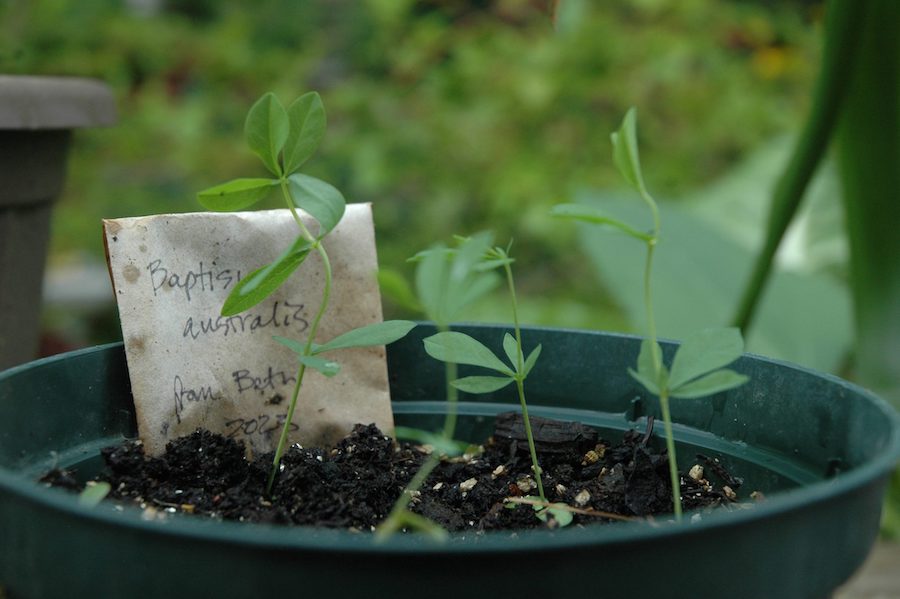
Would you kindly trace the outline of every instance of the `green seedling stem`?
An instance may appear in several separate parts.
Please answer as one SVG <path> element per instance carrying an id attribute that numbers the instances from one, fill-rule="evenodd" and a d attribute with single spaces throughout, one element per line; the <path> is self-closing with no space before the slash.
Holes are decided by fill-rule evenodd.
<path id="1" fill-rule="evenodd" d="M 522 411 L 525 430 L 533 469 L 540 499 L 543 503 L 547 501 L 544 491 L 542 480 L 542 471 L 539 464 L 526 401 L 524 386 L 525 379 L 522 346 L 522 342 L 514 280 L 510 262 L 506 261 L 503 265 L 511 300 L 515 339 L 518 347 L 515 382 Z"/>
<path id="2" fill-rule="evenodd" d="M 303 236 L 319 254 L 323 265 L 324 275 L 324 285 L 320 305 L 312 322 L 306 342 L 303 349 L 303 355 L 310 356 L 314 340 L 330 300 L 333 277 L 332 267 L 327 253 L 321 241 L 314 238 L 304 224 L 298 213 L 286 179 L 283 175 L 280 186 L 286 203 Z M 273 459 L 273 463 L 267 480 L 266 491 L 267 495 L 271 493 L 287 443 L 290 424 L 292 422 L 306 370 L 306 365 L 301 362 L 298 367 L 296 381 L 288 408 L 285 424 L 281 430 Z"/>
<path id="3" fill-rule="evenodd" d="M 652 215 L 653 225 L 652 231 L 645 236 L 646 256 L 644 271 L 644 299 L 646 315 L 647 337 L 650 342 L 652 363 L 655 379 L 659 381 L 663 378 L 663 368 L 662 357 L 659 349 L 653 304 L 652 283 L 653 259 L 660 235 L 661 227 L 658 206 L 641 181 L 638 190 L 642 199 L 647 205 Z M 669 468 L 670 481 L 672 489 L 673 509 L 676 520 L 682 520 L 682 504 L 676 454 L 669 401 L 668 385 L 660 385 L 658 392 L 663 421 Z"/>

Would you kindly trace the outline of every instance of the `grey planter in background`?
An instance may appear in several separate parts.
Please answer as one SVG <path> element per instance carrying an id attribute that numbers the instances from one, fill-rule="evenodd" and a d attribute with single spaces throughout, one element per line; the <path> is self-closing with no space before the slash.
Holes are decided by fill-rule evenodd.
<path id="1" fill-rule="evenodd" d="M 58 77 L 0 76 L 0 370 L 33 359 L 38 346 L 41 288 L 50 232 L 50 221 L 53 205 L 63 186 L 67 154 L 72 129 L 113 124 L 116 117 L 114 99 L 108 87 L 100 82 L 88 79 Z"/>

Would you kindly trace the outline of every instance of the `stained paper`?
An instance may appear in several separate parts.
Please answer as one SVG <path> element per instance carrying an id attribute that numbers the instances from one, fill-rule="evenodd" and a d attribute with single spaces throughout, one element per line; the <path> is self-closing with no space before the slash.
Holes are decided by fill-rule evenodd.
<path id="1" fill-rule="evenodd" d="M 202 428 L 244 441 L 250 454 L 274 450 L 286 416 L 299 366 L 294 353 L 272 339 L 275 335 L 304 341 L 320 303 L 324 284 L 323 264 L 317 252 L 312 252 L 285 284 L 268 299 L 240 314 L 225 318 L 219 311 L 232 288 L 248 273 L 276 259 L 295 239 L 299 230 L 288 209 L 237 213 L 192 213 L 103 220 L 109 266 L 119 311 L 140 436 L 149 455 L 160 454 L 168 441 Z M 307 368 L 291 428 L 291 441 L 307 445 L 326 444 L 340 439 L 357 423 L 374 423 L 387 433 L 393 431 L 384 347 L 340 350 L 323 356 L 341 363 L 341 370 L 333 379 Z M 354 328 L 383 320 L 376 278 L 377 263 L 371 205 L 351 203 L 339 225 L 323 240 L 334 271 L 331 299 L 315 340 L 321 343 Z M 312 218 L 302 215 L 309 230 L 317 229 Z"/>

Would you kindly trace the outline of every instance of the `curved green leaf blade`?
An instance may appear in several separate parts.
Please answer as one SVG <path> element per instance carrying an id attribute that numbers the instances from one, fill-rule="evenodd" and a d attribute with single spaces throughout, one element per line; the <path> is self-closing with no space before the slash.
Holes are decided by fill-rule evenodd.
<path id="1" fill-rule="evenodd" d="M 643 376 L 652 380 L 659 384 L 660 375 L 665 373 L 665 367 L 662 363 L 662 351 L 661 347 L 657 342 L 655 348 L 660 365 L 661 371 L 659 376 L 654 365 L 653 345 L 649 339 L 646 338 L 642 340 L 639 355 L 637 361 L 637 372 Z"/>
<path id="2" fill-rule="evenodd" d="M 320 240 L 331 231 L 339 222 L 344 214 L 346 202 L 341 192 L 328 183 L 319 179 L 302 174 L 296 173 L 289 177 L 290 189 L 295 205 L 309 214 L 318 221 L 320 228 L 317 236 Z"/>
<path id="3" fill-rule="evenodd" d="M 450 250 L 441 244 L 417 253 L 411 260 L 416 261 L 415 284 L 417 294 L 425 315 L 440 327 L 445 327 L 449 326 L 449 320 L 445 307 L 447 282 L 450 268 Z"/>
<path id="4" fill-rule="evenodd" d="M 438 333 L 424 340 L 424 346 L 427 353 L 432 357 L 440 361 L 484 367 L 501 373 L 510 376 L 514 374 L 511 369 L 495 356 L 493 352 L 481 343 L 468 335 L 458 332 L 453 331 Z"/>
<path id="5" fill-rule="evenodd" d="M 240 178 L 209 188 L 198 193 L 197 198 L 200 203 L 209 210 L 224 212 L 240 210 L 250 206 L 264 199 L 274 186 L 278 184 L 277 180 L 258 178 Z"/>
<path id="6" fill-rule="evenodd" d="M 431 541 L 439 543 L 445 542 L 449 537 L 449 533 L 438 524 L 425 517 L 405 509 L 403 509 L 385 519 L 376 529 L 374 536 L 376 542 L 384 542 L 393 534 L 406 528 L 422 534 Z"/>
<path id="7" fill-rule="evenodd" d="M 527 377 L 535 365 L 540 354 L 542 349 L 542 345 L 540 343 L 529 355 L 525 362 L 523 370 L 523 377 Z"/>
<path id="8" fill-rule="evenodd" d="M 78 504 L 87 507 L 94 507 L 102 502 L 111 491 L 111 485 L 107 482 L 97 482 L 89 481 L 78 497 Z"/>
<path id="9" fill-rule="evenodd" d="M 274 94 L 270 92 L 261 97 L 249 110 L 245 123 L 245 135 L 248 145 L 260 158 L 269 171 L 280 177 L 282 173 L 278 160 L 278 156 L 287 139 L 289 131 L 289 122 L 287 113 Z"/>
<path id="10" fill-rule="evenodd" d="M 230 316 L 240 313 L 261 302 L 278 289 L 306 258 L 310 251 L 309 242 L 299 237 L 291 247 L 273 262 L 257 269 L 241 279 L 231 292 L 223 305 L 221 312 L 222 316 Z"/>
<path id="11" fill-rule="evenodd" d="M 273 336 L 273 339 L 279 343 L 287 347 L 299 355 L 304 355 L 306 350 L 305 343 L 301 341 L 280 336 Z"/>
<path id="12" fill-rule="evenodd" d="M 702 375 L 727 365 L 742 355 L 744 345 L 740 331 L 736 328 L 709 328 L 697 332 L 686 338 L 679 347 L 674 358 L 669 379 L 670 388 L 674 389 Z"/>
<path id="13" fill-rule="evenodd" d="M 390 320 L 361 327 L 344 333 L 321 345 L 316 346 L 314 354 L 341 349 L 387 345 L 405 336 L 415 325 L 413 321 L 399 320 Z"/>
<path id="14" fill-rule="evenodd" d="M 642 175 L 639 156 L 636 129 L 636 109 L 632 106 L 626 114 L 618 131 L 611 134 L 611 139 L 613 146 L 613 157 L 615 165 L 624 178 L 640 193 L 645 194 L 646 190 Z"/>
<path id="15" fill-rule="evenodd" d="M 636 239 L 646 242 L 653 238 L 651 235 L 639 231 L 626 223 L 614 218 L 605 212 L 597 208 L 583 204 L 570 203 L 555 205 L 551 210 L 551 215 L 597 225 L 612 227 Z"/>
<path id="16" fill-rule="evenodd" d="M 514 371 L 518 371 L 519 364 L 525 361 L 519 362 L 520 354 L 518 345 L 514 337 L 509 333 L 505 333 L 503 340 L 503 350 L 513 366 Z"/>
<path id="17" fill-rule="evenodd" d="M 652 376 L 648 376 L 644 373 L 642 373 L 630 368 L 628 370 L 629 375 L 638 382 L 651 393 L 658 396 L 660 395 L 660 391 L 656 381 Z"/>
<path id="18" fill-rule="evenodd" d="M 670 390 L 671 396 L 675 398 L 689 399 L 702 397 L 737 387 L 747 382 L 750 378 L 729 369 L 721 369 L 701 377 L 697 379 Z"/>
<path id="19" fill-rule="evenodd" d="M 508 258 L 496 258 L 484 260 L 474 266 L 474 270 L 477 272 L 485 272 L 497 269 L 514 263 L 515 259 L 507 257 Z"/>
<path id="20" fill-rule="evenodd" d="M 562 528 L 568 525 L 573 521 L 574 515 L 565 503 L 555 503 L 548 506 L 537 505 L 533 505 L 537 518 L 546 523 L 548 515 L 553 517 L 558 527 Z"/>
<path id="21" fill-rule="evenodd" d="M 291 104 L 287 111 L 290 125 L 290 130 L 284 148 L 284 169 L 286 174 L 292 174 L 313 155 L 324 135 L 326 124 L 326 116 L 324 106 L 318 92 L 310 92 L 303 95 Z"/>
<path id="22" fill-rule="evenodd" d="M 487 231 L 468 238 L 459 238 L 459 247 L 451 249 L 439 244 L 417 254 L 411 260 L 417 263 L 415 282 L 416 289 L 426 315 L 440 327 L 446 327 L 458 318 L 463 309 L 490 291 L 498 283 L 495 273 L 477 273 L 477 264 L 483 260 L 492 240 L 492 235 Z"/>
<path id="23" fill-rule="evenodd" d="M 451 278 L 458 280 L 465 278 L 476 266 L 484 261 L 493 241 L 494 234 L 490 231 L 482 231 L 467 237 L 455 237 L 458 243 L 458 247 L 452 251 L 454 257 L 453 262 L 453 270 L 451 273 Z"/>
<path id="24" fill-rule="evenodd" d="M 509 377 L 479 376 L 470 376 L 458 379 L 451 382 L 452 386 L 464 392 L 474 394 L 480 394 L 493 392 L 505 387 L 515 380 Z"/>
<path id="25" fill-rule="evenodd" d="M 340 364 L 334 361 L 310 355 L 298 355 L 297 358 L 299 362 L 309 368 L 311 368 L 330 378 L 338 374 L 340 370 Z"/>

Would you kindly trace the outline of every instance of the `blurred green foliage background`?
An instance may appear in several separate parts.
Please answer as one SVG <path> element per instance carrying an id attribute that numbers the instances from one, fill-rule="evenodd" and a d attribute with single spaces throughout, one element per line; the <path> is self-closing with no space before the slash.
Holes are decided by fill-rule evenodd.
<path id="1" fill-rule="evenodd" d="M 500 239 L 515 237 L 525 317 L 533 323 L 635 330 L 612 281 L 599 279 L 578 243 L 573 226 L 547 218 L 548 208 L 582 188 L 605 189 L 620 187 L 610 159 L 608 135 L 631 104 L 639 108 L 643 160 L 650 186 L 661 198 L 678 199 L 718 179 L 768 141 L 797 130 L 809 98 L 819 53 L 821 3 L 629 0 L 612 2 L 564 1 L 554 29 L 551 0 L 330 0 L 326 1 L 100 0 L 8 0 L 0 5 L 0 65 L 5 72 L 76 75 L 102 78 L 114 88 L 121 114 L 118 126 L 77 134 L 64 197 L 55 213 L 52 264 L 102 258 L 99 218 L 198 210 L 195 191 L 235 176 L 254 176 L 260 169 L 242 141 L 245 109 L 264 91 L 275 90 L 285 102 L 311 88 L 321 92 L 330 117 L 326 140 L 308 170 L 342 189 L 349 201 L 374 202 L 381 265 L 409 273 L 405 258 L 435 241 L 489 227 Z M 761 188 L 750 201 L 763 213 L 768 182 L 752 181 Z M 93 343 L 115 334 L 115 326 L 85 332 Z M 472 317 L 506 319 L 487 305 Z"/>

